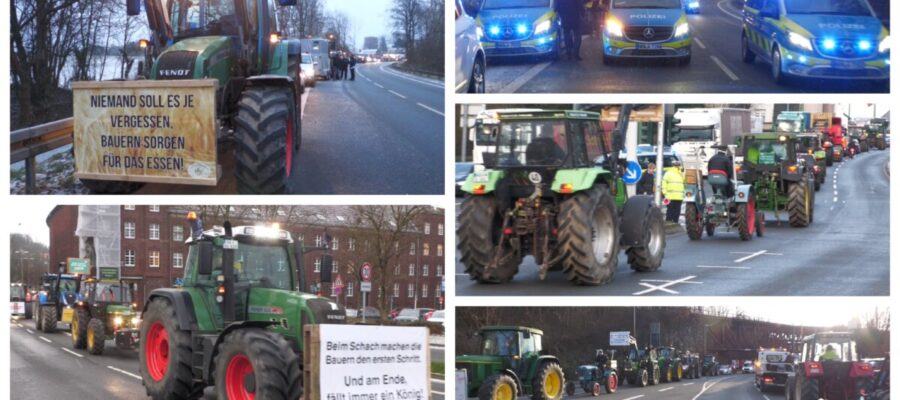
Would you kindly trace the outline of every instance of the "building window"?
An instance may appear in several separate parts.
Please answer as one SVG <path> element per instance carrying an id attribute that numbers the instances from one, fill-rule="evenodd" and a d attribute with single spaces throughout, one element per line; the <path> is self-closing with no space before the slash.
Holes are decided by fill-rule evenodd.
<path id="1" fill-rule="evenodd" d="M 355 251 L 356 247 L 355 245 L 355 241 L 353 238 L 349 238 L 348 241 L 349 250 L 351 251 Z"/>
<path id="2" fill-rule="evenodd" d="M 438 264 L 436 267 L 436 276 L 441 277 L 439 276 L 443 276 L 443 270 L 442 265 Z"/>
<path id="3" fill-rule="evenodd" d="M 173 253 L 173 268 L 183 268 L 183 254 L 181 253 Z"/>
<path id="4" fill-rule="evenodd" d="M 332 250 L 339 250 L 339 240 L 337 237 L 333 237 L 332 240 Z"/>
<path id="5" fill-rule="evenodd" d="M 346 296 L 349 297 L 353 297 L 354 295 L 354 284 L 355 283 L 351 282 L 347 285 L 347 292 Z"/>
<path id="6" fill-rule="evenodd" d="M 430 234 L 431 228 L 431 227 L 430 223 L 425 223 L 424 226 L 424 234 L 426 235 Z"/>
<path id="7" fill-rule="evenodd" d="M 443 255 L 443 245 L 439 244 L 437 246 L 437 256 L 442 257 Z"/>
<path id="8" fill-rule="evenodd" d="M 435 287 L 435 296 L 437 297 L 441 297 L 441 284 L 437 284 Z"/>
<path id="9" fill-rule="evenodd" d="M 444 234 L 444 225 L 442 224 L 438 224 L 438 234 L 439 236 L 443 236 Z"/>
<path id="10" fill-rule="evenodd" d="M 183 226 L 179 225 L 175 225 L 174 227 L 173 225 L 173 240 L 176 241 L 182 241 L 184 240 L 183 233 L 184 233 Z"/>
<path id="11" fill-rule="evenodd" d="M 149 267 L 152 268 L 159 268 L 160 266 L 160 252 L 158 251 L 151 251 L 149 257 Z"/>
<path id="12" fill-rule="evenodd" d="M 409 264 L 409 276 L 415 276 L 415 264 Z"/>
<path id="13" fill-rule="evenodd" d="M 160 228 L 159 224 L 153 223 L 149 225 L 149 239 L 152 240 L 159 240 L 160 238 Z"/>
<path id="14" fill-rule="evenodd" d="M 378 298 L 381 298 L 383 294 L 383 289 L 382 287 L 378 287 Z"/>
<path id="15" fill-rule="evenodd" d="M 400 264 L 397 264 L 394 269 L 394 274 L 395 276 L 399 276 L 400 274 Z"/>
<path id="16" fill-rule="evenodd" d="M 321 260 L 320 258 L 316 258 L 314 264 L 314 272 L 318 273 L 321 272 Z"/>
<path id="17" fill-rule="evenodd" d="M 429 276 L 429 266 L 430 265 L 427 264 L 423 265 L 423 269 L 422 276 L 425 277 Z"/>
<path id="18" fill-rule="evenodd" d="M 422 293 L 421 297 L 424 298 L 428 298 L 428 289 L 429 289 L 427 284 L 422 284 Z"/>
<path id="19" fill-rule="evenodd" d="M 337 260 L 333 259 L 332 260 L 332 273 L 338 273 L 339 271 L 339 267 L 338 269 L 339 263 Z"/>
<path id="20" fill-rule="evenodd" d="M 423 244 L 423 256 L 429 256 L 430 254 L 430 246 L 428 243 L 424 243 L 426 244 Z"/>
<path id="21" fill-rule="evenodd" d="M 126 210 L 135 210 L 135 205 L 125 205 L 122 207 Z"/>
<path id="22" fill-rule="evenodd" d="M 151 205 L 148 207 L 150 212 L 159 212 L 160 210 L 160 206 L 158 205 Z"/>
<path id="23" fill-rule="evenodd" d="M 415 255 L 416 253 L 416 244 L 417 243 L 414 242 L 410 243 L 410 248 L 409 255 Z"/>
<path id="24" fill-rule="evenodd" d="M 131 222 L 125 222 L 124 235 L 126 239 L 135 239 L 136 230 L 135 225 L 135 223 Z"/>
<path id="25" fill-rule="evenodd" d="M 315 243 L 315 247 L 317 248 L 322 247 L 322 239 L 321 235 L 316 235 Z"/>
<path id="26" fill-rule="evenodd" d="M 399 294 L 400 289 L 399 288 L 399 283 L 394 283 L 393 290 L 393 296 L 394 298 L 398 298 L 400 297 Z"/>
<path id="27" fill-rule="evenodd" d="M 133 250 L 126 250 L 125 253 L 125 266 L 128 267 L 134 267 L 135 265 L 136 260 L 135 251 Z"/>
<path id="28" fill-rule="evenodd" d="M 414 298 L 415 296 L 415 286 L 413 283 L 409 283 L 408 286 L 408 298 Z"/>

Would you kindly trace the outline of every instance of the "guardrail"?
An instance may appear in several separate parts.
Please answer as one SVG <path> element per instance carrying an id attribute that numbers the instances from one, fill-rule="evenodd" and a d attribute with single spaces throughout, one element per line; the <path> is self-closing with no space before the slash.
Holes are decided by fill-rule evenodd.
<path id="1" fill-rule="evenodd" d="M 26 175 L 26 193 L 33 194 L 36 188 L 36 157 L 40 155 L 72 143 L 74 125 L 73 118 L 68 118 L 14 131 L 12 131 L 10 141 L 10 163 L 25 161 Z"/>

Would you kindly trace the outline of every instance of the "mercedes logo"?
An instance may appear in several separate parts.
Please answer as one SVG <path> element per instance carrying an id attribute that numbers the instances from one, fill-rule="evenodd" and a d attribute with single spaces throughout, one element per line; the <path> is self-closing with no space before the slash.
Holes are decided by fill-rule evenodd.
<path id="1" fill-rule="evenodd" d="M 850 42 L 845 42 L 847 41 L 843 42 L 841 48 L 842 52 L 846 55 L 851 55 L 853 54 L 855 50 L 853 44 Z"/>
<path id="2" fill-rule="evenodd" d="M 513 32 L 512 28 L 508 27 L 505 30 L 505 35 L 508 37 L 512 36 Z"/>
<path id="3" fill-rule="evenodd" d="M 648 27 L 643 30 L 643 36 L 648 39 L 650 39 L 654 37 L 655 35 L 655 31 L 653 28 L 649 27 Z"/>

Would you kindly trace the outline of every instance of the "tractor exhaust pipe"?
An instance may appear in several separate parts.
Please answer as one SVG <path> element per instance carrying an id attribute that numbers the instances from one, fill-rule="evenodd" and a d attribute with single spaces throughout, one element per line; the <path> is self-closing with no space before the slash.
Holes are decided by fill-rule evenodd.
<path id="1" fill-rule="evenodd" d="M 223 284 L 224 288 L 222 307 L 223 319 L 226 323 L 235 321 L 235 300 L 233 292 L 234 290 L 234 249 L 227 248 L 223 249 L 222 257 L 224 282 Z M 232 224 L 227 220 L 224 224 L 225 234 L 225 240 L 232 240 Z"/>

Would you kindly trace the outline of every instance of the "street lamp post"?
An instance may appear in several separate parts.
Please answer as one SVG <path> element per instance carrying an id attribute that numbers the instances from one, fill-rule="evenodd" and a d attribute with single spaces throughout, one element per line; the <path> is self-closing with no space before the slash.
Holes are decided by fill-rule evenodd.
<path id="1" fill-rule="evenodd" d="M 704 356 L 708 354 L 707 339 L 707 333 L 710 327 L 710 325 L 709 324 L 705 324 L 704 327 Z"/>
<path id="2" fill-rule="evenodd" d="M 414 308 L 418 308 L 417 305 L 418 295 L 419 281 L 418 276 L 419 278 L 420 259 L 419 255 L 421 252 L 421 246 L 420 241 L 421 237 L 421 233 L 417 226 L 416 231 L 417 234 L 416 239 L 416 246 L 415 251 L 416 261 L 416 265 L 414 273 Z"/>

